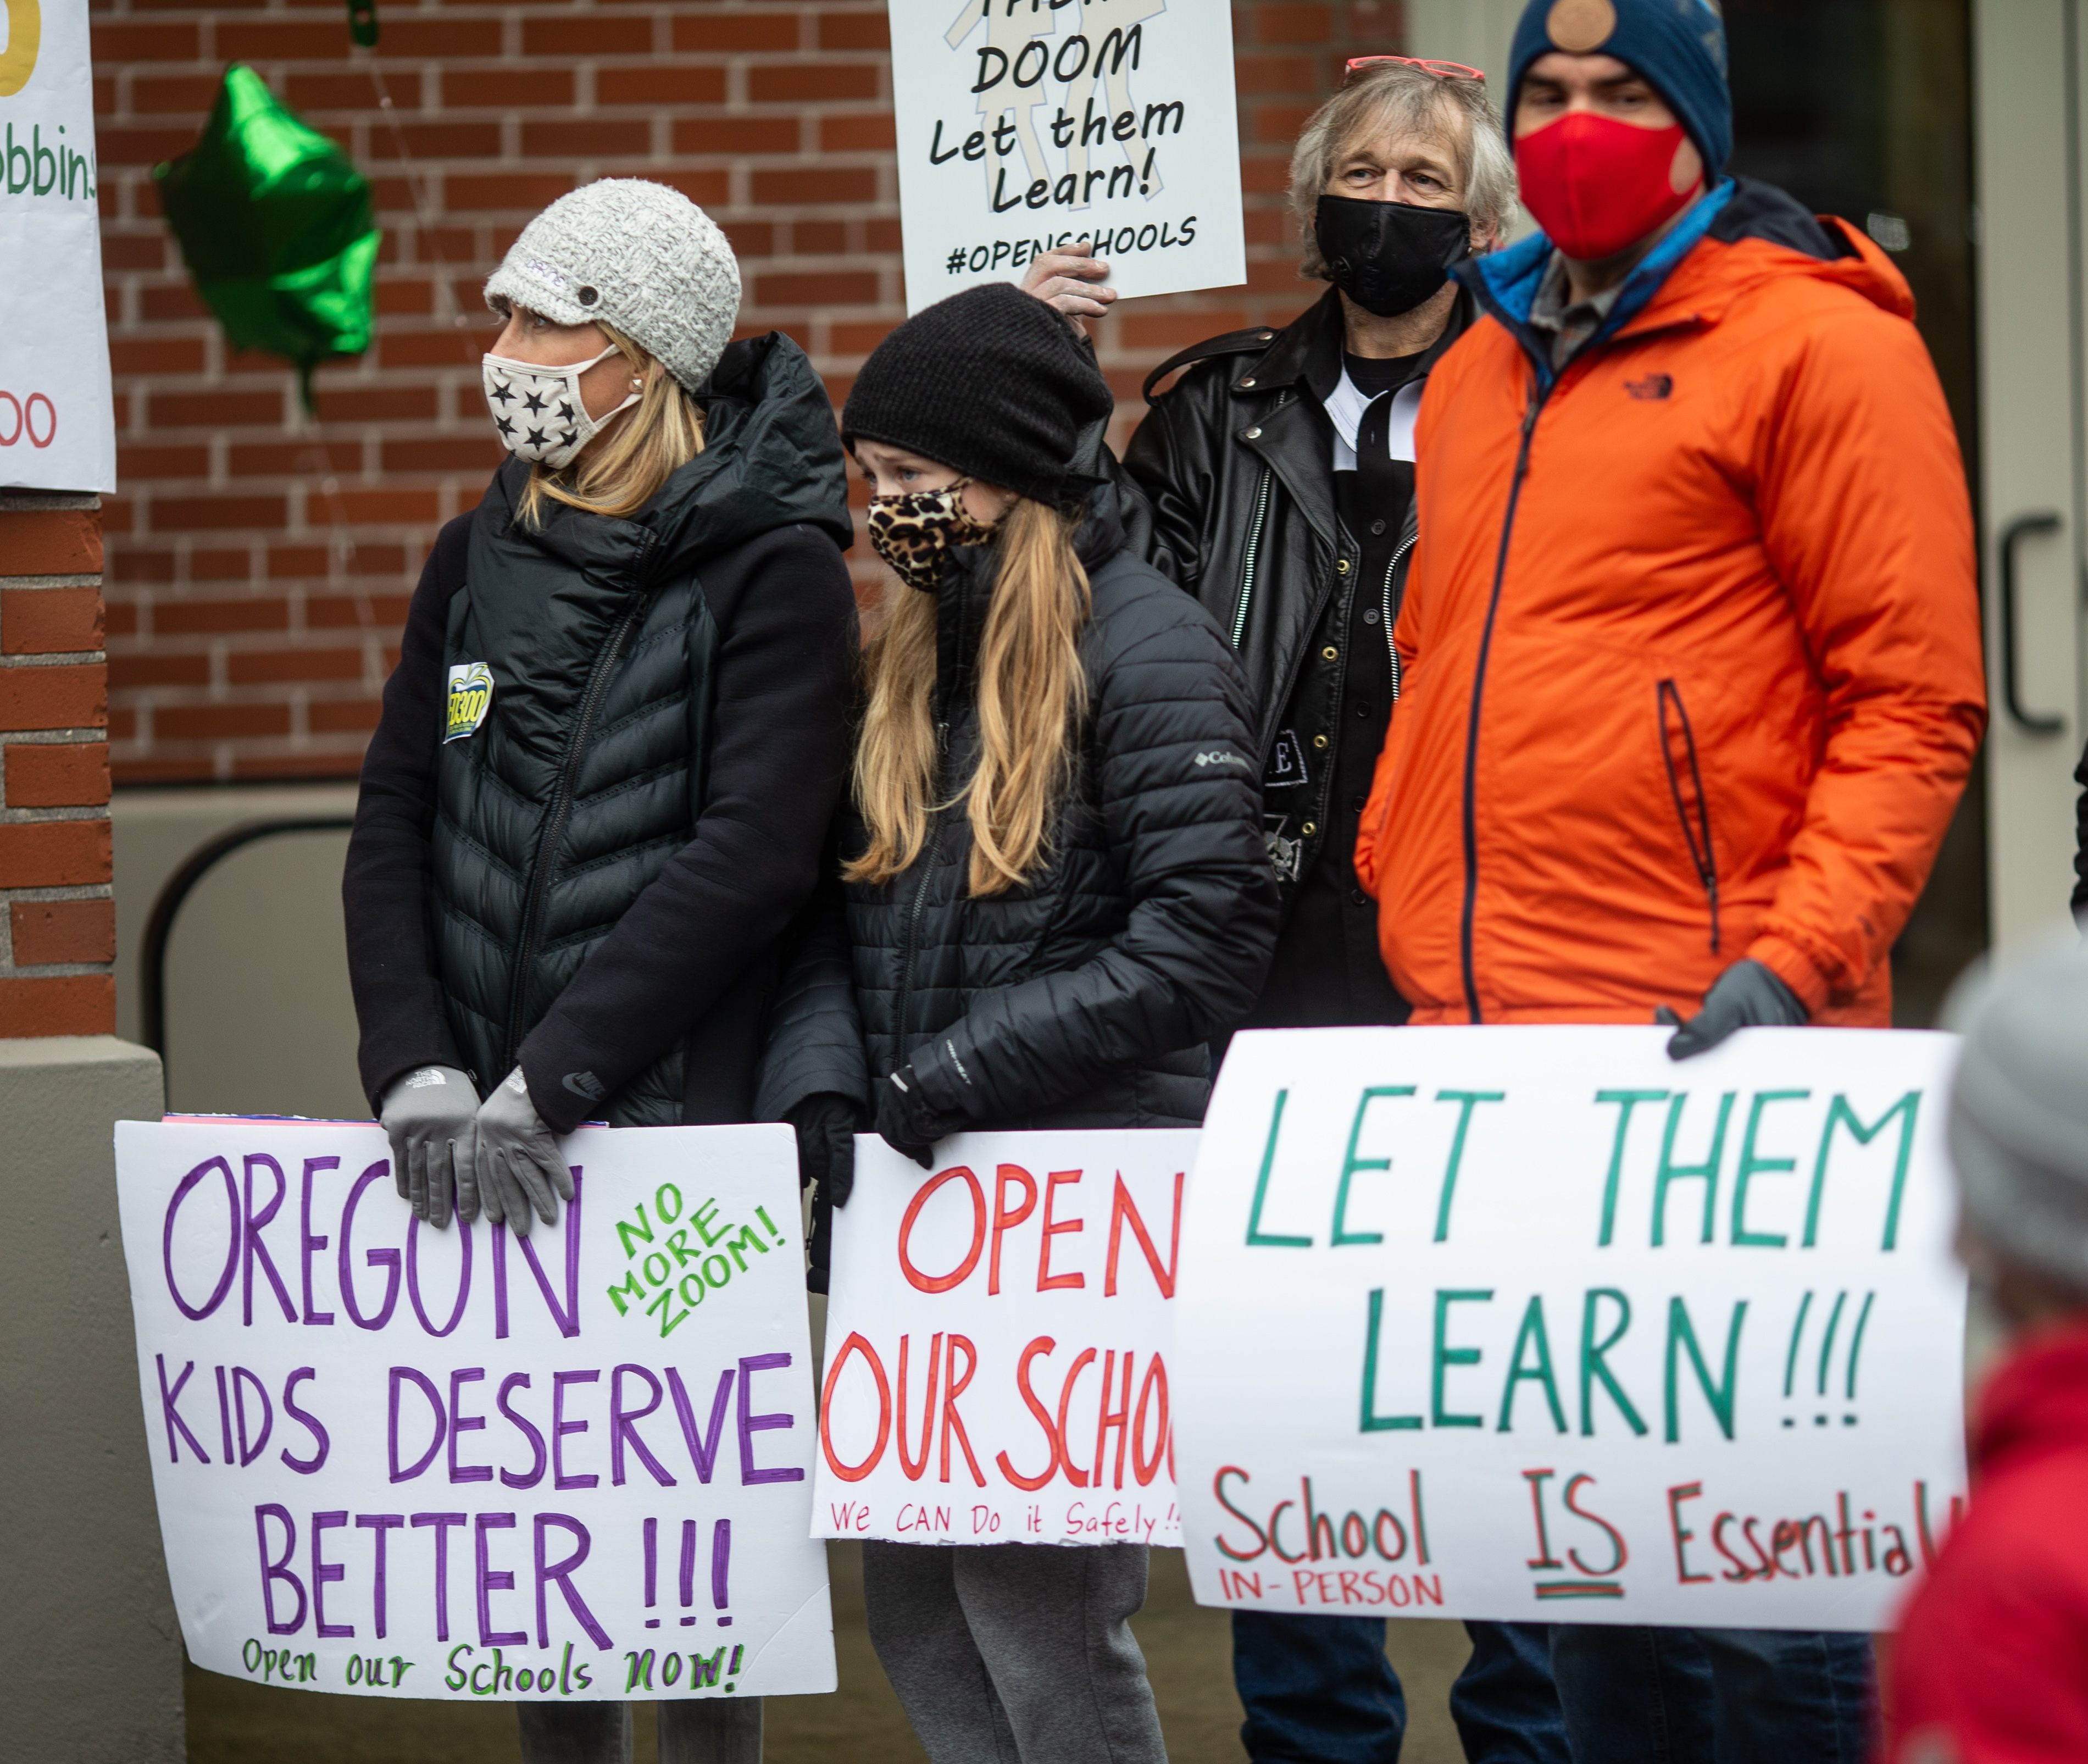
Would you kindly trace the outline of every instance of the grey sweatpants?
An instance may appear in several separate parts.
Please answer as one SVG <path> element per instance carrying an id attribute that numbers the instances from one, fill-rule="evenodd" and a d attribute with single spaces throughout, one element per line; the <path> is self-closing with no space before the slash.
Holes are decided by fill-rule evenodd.
<path id="1" fill-rule="evenodd" d="M 866 1540 L 862 1551 L 870 1634 L 879 1658 L 931 1764 L 1165 1764 L 1166 1749 L 1142 1655 L 1127 1621 L 1146 1598 L 1149 1552 L 1136 1544 L 1072 1548 L 1016 1544 L 981 1546 L 910 1545 Z"/>

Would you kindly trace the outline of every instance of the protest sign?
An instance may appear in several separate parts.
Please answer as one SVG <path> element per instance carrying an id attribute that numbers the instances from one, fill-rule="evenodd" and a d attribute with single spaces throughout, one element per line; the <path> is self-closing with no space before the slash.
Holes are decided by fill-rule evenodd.
<path id="1" fill-rule="evenodd" d="M 8 0 L 5 48 L 0 48 L 0 265 L 11 266 L 0 274 L 0 486 L 83 491 L 115 490 L 113 405 L 100 253 L 97 169 L 86 0 Z"/>
<path id="2" fill-rule="evenodd" d="M 794 1139 L 781 1126 L 580 1130 L 561 1141 L 576 1188 L 558 1225 L 518 1240 L 503 1225 L 421 1226 L 394 1191 L 385 1134 L 377 1126 L 214 1118 L 117 1126 L 119 1197 L 158 1509 L 174 1596 L 190 1656 L 211 1671 L 323 1691 L 465 1701 L 757 1695 L 832 1690 L 836 1684 L 824 1548 L 808 1538 L 814 1417 Z"/>
<path id="3" fill-rule="evenodd" d="M 1246 277 L 1230 7 L 1226 0 L 888 0 L 907 302 L 909 314 L 979 282 L 1019 280 L 1033 257 L 1072 242 L 1090 241 L 1113 267 L 1111 285 L 1127 297 L 1241 284 Z"/>
<path id="4" fill-rule="evenodd" d="M 1654 1027 L 1503 1027 L 1249 1032 L 1234 1039 L 1208 1117 L 1184 1230 L 1174 1380 L 1185 1541 L 1200 1601 L 1273 1610 L 1581 1622 L 1842 1629 L 1884 1628 L 1958 1512 L 1964 1484 L 1961 1405 L 1963 1283 L 1948 1248 L 1953 1218 L 1942 1141 L 1953 1038 L 1916 1032 L 1750 1029 L 1708 1055 L 1675 1064 Z"/>
<path id="5" fill-rule="evenodd" d="M 1187 1174 L 1199 1137 L 1193 1132 L 1155 1130 L 964 1134 L 942 1141 L 932 1175 L 873 1137 L 858 1137 L 854 1193 L 836 1217 L 813 1525 L 819 1534 L 922 1543 L 1180 1544 L 1170 1436 L 1170 1350 L 1175 1269 Z"/>

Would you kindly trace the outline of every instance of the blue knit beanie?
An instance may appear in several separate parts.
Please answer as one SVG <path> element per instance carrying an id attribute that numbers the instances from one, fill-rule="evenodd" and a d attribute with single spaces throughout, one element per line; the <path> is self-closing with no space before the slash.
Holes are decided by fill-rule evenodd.
<path id="1" fill-rule="evenodd" d="M 1624 61 L 1645 78 L 1669 104 L 1703 157 L 1709 177 L 1715 182 L 1731 155 L 1732 125 L 1725 36 L 1717 0 L 1530 0 L 1521 19 L 1512 46 L 1508 113 L 1513 118 L 1521 84 L 1532 64 L 1553 49 L 1578 54 L 1602 53 Z"/>

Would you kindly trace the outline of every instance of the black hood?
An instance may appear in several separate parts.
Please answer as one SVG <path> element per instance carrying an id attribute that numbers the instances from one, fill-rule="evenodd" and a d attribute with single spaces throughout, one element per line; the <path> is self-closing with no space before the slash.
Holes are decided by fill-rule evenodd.
<path id="1" fill-rule="evenodd" d="M 698 398 L 705 410 L 705 450 L 676 472 L 645 507 L 630 517 L 585 516 L 561 503 L 547 502 L 541 529 L 514 529 L 513 511 L 531 470 L 528 462 L 512 457 L 503 465 L 487 495 L 511 529 L 568 565 L 590 572 L 625 574 L 642 581 L 665 567 L 687 567 L 777 529 L 802 524 L 824 532 L 845 550 L 854 538 L 836 422 L 824 386 L 801 348 L 779 332 L 729 344 Z"/>

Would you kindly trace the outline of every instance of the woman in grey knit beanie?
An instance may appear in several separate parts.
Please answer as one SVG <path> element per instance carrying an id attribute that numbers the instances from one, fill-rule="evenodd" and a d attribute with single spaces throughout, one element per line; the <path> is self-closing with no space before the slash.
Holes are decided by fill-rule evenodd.
<path id="1" fill-rule="evenodd" d="M 662 185 L 612 179 L 571 191 L 527 225 L 486 288 L 503 329 L 483 367 L 490 419 L 510 452 L 478 507 L 443 527 L 417 589 L 366 764 L 344 886 L 364 1090 L 389 1135 L 399 1196 L 430 1227 L 553 1225 L 576 1190 L 558 1138 L 586 1120 L 629 1126 L 742 1123 L 762 1118 L 755 1065 L 792 917 L 811 897 L 846 766 L 857 617 L 841 550 L 852 537 L 836 422 L 821 382 L 799 348 L 780 334 L 731 341 L 740 285 L 730 246 L 700 208 Z M 517 1705 L 524 1764 L 629 1764 L 632 1722 L 626 1703 L 553 1699 Z M 727 1698 L 661 1703 L 662 1764 L 759 1758 L 759 1676 Z M 816 1585 L 817 1553 L 795 1569 Z"/>

